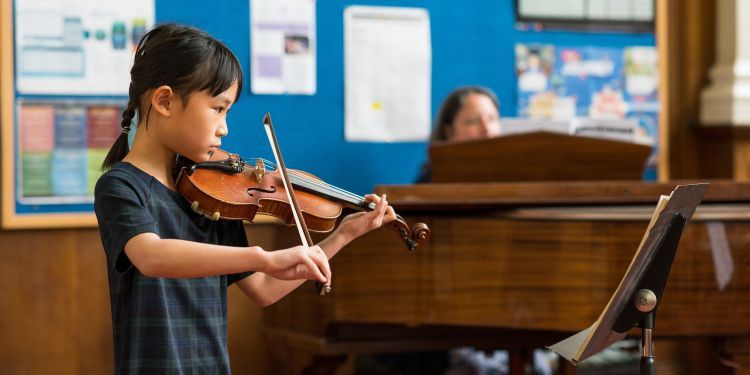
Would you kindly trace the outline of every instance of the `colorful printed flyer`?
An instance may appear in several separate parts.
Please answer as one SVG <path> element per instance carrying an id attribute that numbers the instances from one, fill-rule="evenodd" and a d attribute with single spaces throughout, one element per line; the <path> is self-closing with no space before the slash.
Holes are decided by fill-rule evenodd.
<path id="1" fill-rule="evenodd" d="M 654 46 L 636 46 L 621 48 L 586 46 L 569 47 L 544 44 L 516 44 L 516 69 L 518 77 L 518 115 L 525 118 L 560 121 L 569 121 L 575 118 L 585 118 L 605 121 L 629 119 L 637 121 L 638 126 L 636 138 L 649 141 L 655 148 L 647 164 L 646 179 L 655 179 L 656 163 L 658 156 L 658 114 L 659 110 L 658 91 L 659 86 L 657 52 Z"/>
<path id="2" fill-rule="evenodd" d="M 102 172 L 101 165 L 109 149 L 120 134 L 121 103 L 92 101 L 48 100 L 18 100 L 18 139 L 17 160 L 20 165 L 16 172 L 18 190 L 17 195 L 19 202 L 32 205 L 45 205 L 87 203 L 93 202 L 93 190 L 96 182 Z"/>

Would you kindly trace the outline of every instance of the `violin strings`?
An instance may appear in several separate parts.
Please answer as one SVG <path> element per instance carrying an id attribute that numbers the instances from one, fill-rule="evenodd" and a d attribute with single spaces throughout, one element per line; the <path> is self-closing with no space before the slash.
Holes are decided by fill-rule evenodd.
<path id="1" fill-rule="evenodd" d="M 304 174 L 291 170 L 290 169 L 289 173 L 297 178 L 298 181 L 312 186 L 306 186 L 309 188 L 314 188 L 325 189 L 332 196 L 350 200 L 350 203 L 358 204 L 364 201 L 364 197 L 350 192 L 325 182 L 319 179 L 311 178 Z M 264 159 L 263 161 L 276 170 L 276 164 L 270 161 Z"/>
<path id="2" fill-rule="evenodd" d="M 288 170 L 288 173 L 295 176 L 300 180 L 310 184 L 318 186 L 325 189 L 332 190 L 344 195 L 357 199 L 362 199 L 363 197 L 357 195 L 332 185 L 326 183 L 318 179 L 313 179 L 305 175 L 293 170 Z M 273 168 L 276 169 L 277 166 L 272 162 L 264 159 L 264 163 L 266 163 Z"/>
<path id="3" fill-rule="evenodd" d="M 326 190 L 331 194 L 336 194 L 341 196 L 344 198 L 348 198 L 354 202 L 359 202 L 364 200 L 364 197 L 360 196 L 337 187 L 329 184 L 325 182 L 318 179 L 311 178 L 303 174 L 292 171 L 291 174 L 297 178 L 298 180 L 307 184 L 312 185 L 312 187 L 318 187 Z"/>
<path id="4" fill-rule="evenodd" d="M 345 190 L 333 185 L 329 184 L 322 180 L 311 178 L 306 175 L 293 170 L 288 170 L 288 173 L 293 176 L 299 181 L 313 186 L 306 186 L 309 188 L 316 187 L 327 190 L 327 193 L 335 197 L 336 196 L 343 199 L 349 199 L 351 203 L 360 204 L 358 203 L 364 202 L 364 197 Z M 263 163 L 274 169 L 278 168 L 274 162 L 262 158 Z M 369 204 L 370 208 L 372 208 L 372 204 Z"/>
<path id="5" fill-rule="evenodd" d="M 316 179 L 308 177 L 303 174 L 292 172 L 292 177 L 298 179 L 293 182 L 295 182 L 302 187 L 306 187 L 310 189 L 322 191 L 333 197 L 335 197 L 356 205 L 366 205 L 370 208 L 374 208 L 374 204 L 365 201 L 363 197 Z"/>
<path id="6" fill-rule="evenodd" d="M 332 190 L 338 193 L 357 199 L 362 199 L 363 197 L 357 195 L 337 187 L 333 185 L 328 184 L 323 181 L 316 179 L 311 178 L 304 174 L 298 172 L 294 170 L 288 170 L 288 173 L 298 178 L 298 181 L 300 181 L 323 188 L 323 189 Z M 277 168 L 276 164 L 270 161 L 263 159 L 264 163 L 275 169 Z"/>

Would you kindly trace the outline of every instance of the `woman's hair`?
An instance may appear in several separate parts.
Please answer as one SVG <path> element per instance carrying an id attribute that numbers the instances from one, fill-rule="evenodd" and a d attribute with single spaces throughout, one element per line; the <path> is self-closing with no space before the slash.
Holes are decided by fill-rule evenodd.
<path id="1" fill-rule="evenodd" d="M 241 66 L 237 58 L 228 47 L 205 32 L 189 26 L 168 23 L 156 26 L 143 36 L 138 44 L 132 69 L 128 103 L 122 114 L 121 128 L 122 132 L 113 145 L 101 166 L 105 170 L 110 169 L 114 163 L 123 159 L 128 154 L 128 134 L 132 121 L 138 109 L 140 118 L 145 114 L 145 124 L 147 125 L 151 107 L 146 110 L 139 108 L 141 97 L 147 90 L 165 85 L 170 86 L 180 97 L 185 105 L 193 92 L 207 90 L 212 97 L 226 91 L 234 82 L 238 85 L 235 102 L 239 99 L 242 89 L 243 76 Z"/>
<path id="2" fill-rule="evenodd" d="M 447 140 L 447 128 L 453 125 L 455 118 L 465 103 L 467 97 L 471 94 L 479 94 L 484 95 L 491 99 L 499 113 L 499 102 L 496 96 L 490 89 L 479 86 L 464 86 L 456 89 L 447 96 L 438 111 L 435 121 L 431 138 L 431 141 L 443 141 Z"/>

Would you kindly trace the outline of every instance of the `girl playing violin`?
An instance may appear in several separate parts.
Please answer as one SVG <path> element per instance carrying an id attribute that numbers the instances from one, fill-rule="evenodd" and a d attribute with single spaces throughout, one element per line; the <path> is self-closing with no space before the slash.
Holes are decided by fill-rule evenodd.
<path id="1" fill-rule="evenodd" d="M 235 55 L 223 44 L 204 32 L 187 26 L 163 23 L 145 34 L 137 46 L 129 90 L 129 100 L 121 121 L 122 132 L 105 159 L 103 167 L 107 172 L 98 180 L 95 191 L 95 210 L 107 259 L 114 340 L 116 373 L 145 372 L 230 373 L 226 339 L 227 287 L 235 282 L 251 300 L 262 306 L 272 304 L 309 279 L 331 284 L 331 272 L 328 260 L 350 241 L 396 218 L 384 196 L 368 195 L 367 199 L 376 204 L 374 211 L 346 216 L 338 228 L 316 246 L 267 251 L 257 246 L 249 246 L 241 221 L 209 221 L 192 211 L 188 202 L 175 191 L 174 167 L 177 154 L 196 162 L 206 162 L 228 132 L 226 114 L 242 92 L 242 69 Z M 138 127 L 130 148 L 127 136 Z"/>

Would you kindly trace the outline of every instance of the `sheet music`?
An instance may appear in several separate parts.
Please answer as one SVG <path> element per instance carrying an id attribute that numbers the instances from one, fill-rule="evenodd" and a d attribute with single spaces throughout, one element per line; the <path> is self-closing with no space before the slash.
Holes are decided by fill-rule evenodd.
<path id="1" fill-rule="evenodd" d="M 345 137 L 347 141 L 391 142 L 422 141 L 429 137 L 431 112 L 430 104 L 431 90 L 431 51 L 429 15 L 425 9 L 415 8 L 389 7 L 349 6 L 345 12 Z"/>

